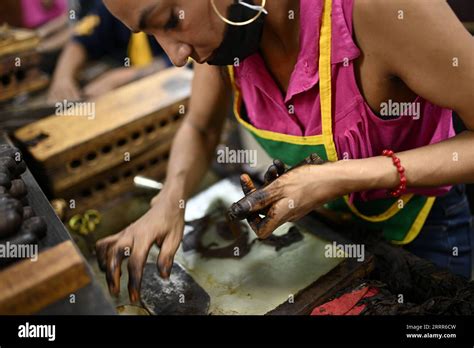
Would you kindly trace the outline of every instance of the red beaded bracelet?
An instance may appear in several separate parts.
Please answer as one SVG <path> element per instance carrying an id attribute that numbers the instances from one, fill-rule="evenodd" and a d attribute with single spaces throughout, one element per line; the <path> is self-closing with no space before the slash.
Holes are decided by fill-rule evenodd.
<path id="1" fill-rule="evenodd" d="M 392 158 L 393 164 L 395 165 L 400 176 L 400 185 L 395 189 L 389 192 L 389 194 L 393 197 L 397 198 L 401 196 L 406 190 L 407 184 L 407 180 L 405 174 L 405 170 L 403 166 L 401 164 L 400 160 L 395 154 L 392 150 L 384 150 L 381 155 Z"/>

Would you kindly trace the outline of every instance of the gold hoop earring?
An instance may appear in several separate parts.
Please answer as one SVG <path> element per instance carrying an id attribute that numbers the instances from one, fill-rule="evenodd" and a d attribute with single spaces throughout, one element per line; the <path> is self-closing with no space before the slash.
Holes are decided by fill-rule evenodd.
<path id="1" fill-rule="evenodd" d="M 228 19 L 221 14 L 217 8 L 215 4 L 215 0 L 210 0 L 213 9 L 220 19 L 226 23 L 230 25 L 237 26 L 244 26 L 252 23 L 260 17 L 261 15 L 265 10 L 266 0 L 262 0 L 261 8 L 257 14 L 252 18 L 246 21 L 242 22 L 235 22 Z"/>

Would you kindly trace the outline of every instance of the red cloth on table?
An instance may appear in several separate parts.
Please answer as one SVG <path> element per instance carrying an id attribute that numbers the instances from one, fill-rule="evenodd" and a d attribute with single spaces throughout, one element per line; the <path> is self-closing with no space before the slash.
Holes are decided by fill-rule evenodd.
<path id="1" fill-rule="evenodd" d="M 316 315 L 320 316 L 329 315 L 358 315 L 365 309 L 366 305 L 357 305 L 362 299 L 371 297 L 377 294 L 378 292 L 377 288 L 367 286 L 358 290 L 356 290 L 350 293 L 347 293 L 335 299 L 313 309 L 311 315 Z"/>

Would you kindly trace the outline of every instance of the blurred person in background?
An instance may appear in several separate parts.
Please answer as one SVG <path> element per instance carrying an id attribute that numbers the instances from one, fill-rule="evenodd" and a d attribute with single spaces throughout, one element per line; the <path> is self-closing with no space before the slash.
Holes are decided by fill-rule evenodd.
<path id="1" fill-rule="evenodd" d="M 54 73 L 47 100 L 52 103 L 61 100 L 79 100 L 85 98 L 93 98 L 140 78 L 170 66 L 169 61 L 161 48 L 155 40 L 143 33 L 134 34 L 124 25 L 114 17 L 110 13 L 102 3 L 98 2 L 93 10 L 75 25 L 73 37 L 66 45 L 60 57 Z M 86 63 L 95 60 L 110 60 L 115 67 L 101 75 L 81 88 L 78 79 L 78 75 Z"/>

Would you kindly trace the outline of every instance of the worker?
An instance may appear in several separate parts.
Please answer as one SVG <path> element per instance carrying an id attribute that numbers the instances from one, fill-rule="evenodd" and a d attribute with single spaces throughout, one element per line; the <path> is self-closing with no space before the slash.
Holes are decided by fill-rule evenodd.
<path id="1" fill-rule="evenodd" d="M 272 157 L 292 166 L 314 153 L 327 162 L 321 165 L 305 164 L 278 176 L 278 168 L 269 168 L 278 177 L 268 185 L 255 191 L 246 176 L 241 176 L 248 195 L 232 208 L 234 217 L 241 219 L 261 214 L 266 215 L 251 226 L 259 238 L 266 238 L 282 223 L 297 220 L 320 206 L 350 214 L 367 228 L 381 231 L 387 239 L 458 274 L 471 277 L 471 218 L 463 184 L 474 180 L 474 41 L 444 0 L 433 0 L 428 7 L 425 2 L 406 0 L 381 1 L 375 0 L 160 0 L 104 0 L 108 8 L 134 32 L 142 31 L 154 36 L 176 66 L 184 66 L 190 56 L 196 63 L 191 99 L 187 115 L 174 140 L 164 187 L 146 214 L 120 233 L 101 240 L 96 244 L 100 266 L 106 270 L 111 294 L 119 293 L 121 263 L 128 255 L 129 291 L 131 300 L 138 300 L 142 271 L 150 248 L 155 242 L 160 248 L 157 265 L 163 278 L 169 277 L 174 257 L 183 237 L 184 211 L 179 203 L 188 199 L 204 175 L 219 138 L 232 90 L 235 116 Z M 452 125 L 452 110 L 456 110 L 469 130 L 455 137 Z"/>
<path id="2" fill-rule="evenodd" d="M 77 100 L 97 97 L 109 91 L 142 77 L 165 68 L 169 65 L 169 61 L 156 41 L 152 38 L 143 33 L 132 34 L 122 23 L 112 16 L 105 6 L 100 1 L 96 8 L 76 25 L 74 36 L 64 49 L 60 57 L 54 73 L 48 95 L 48 100 L 52 103 L 64 100 Z M 99 76 L 81 89 L 77 80 L 77 76 L 87 61 L 109 58 L 115 67 Z"/>

